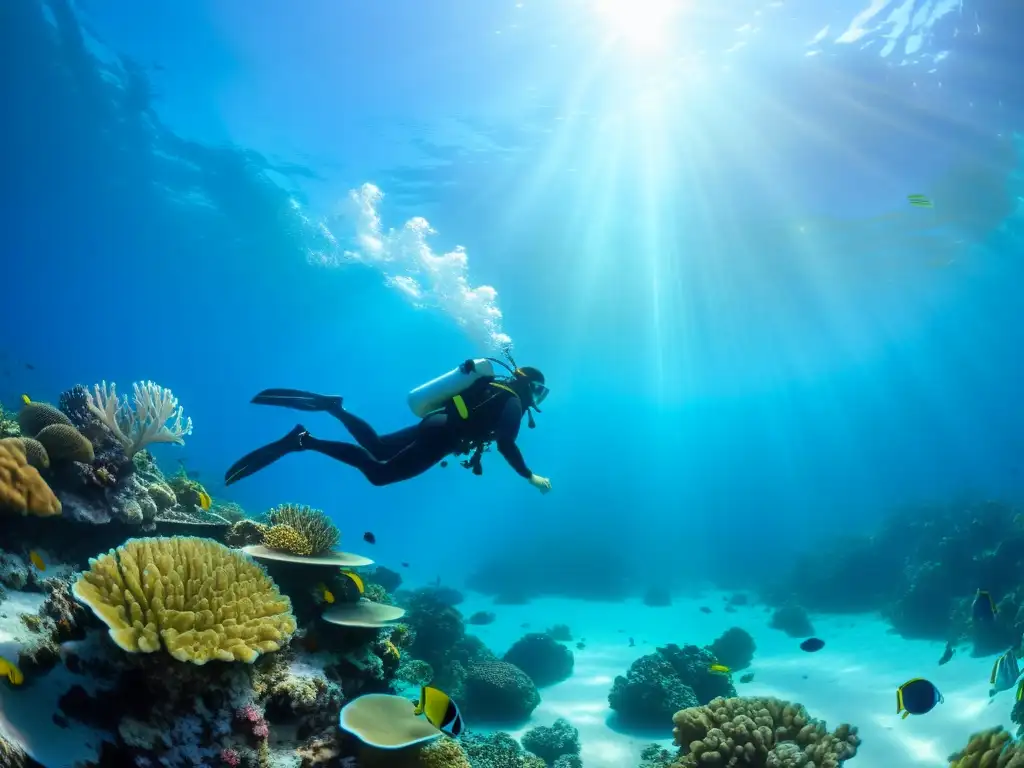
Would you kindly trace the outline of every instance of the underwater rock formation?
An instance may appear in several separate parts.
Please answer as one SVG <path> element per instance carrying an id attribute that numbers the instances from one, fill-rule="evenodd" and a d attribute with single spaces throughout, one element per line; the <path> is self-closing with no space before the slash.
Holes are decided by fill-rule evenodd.
<path id="1" fill-rule="evenodd" d="M 751 635 L 740 627 L 732 627 L 706 647 L 722 665 L 729 666 L 732 671 L 742 670 L 749 667 L 756 649 L 756 645 Z"/>
<path id="2" fill-rule="evenodd" d="M 806 612 L 801 606 L 789 604 L 775 610 L 769 622 L 769 627 L 785 632 L 789 637 L 798 638 L 805 638 L 814 635 L 814 629 Z"/>
<path id="3" fill-rule="evenodd" d="M 526 720 L 540 702 L 540 696 L 535 685 L 528 675 L 513 664 L 501 661 L 470 663 L 466 671 L 461 708 L 465 716 L 479 722 L 498 723 L 518 723 Z"/>
<path id="4" fill-rule="evenodd" d="M 672 764 L 672 768 L 697 768 L 707 765 L 725 765 L 739 757 L 743 764 L 758 768 L 784 768 L 789 765 L 805 768 L 835 768 L 856 755 L 860 741 L 855 727 L 843 723 L 832 734 L 827 731 L 825 723 L 811 718 L 803 706 L 771 698 L 717 698 L 706 705 L 682 710 L 673 716 L 675 744 L 680 747 L 680 757 Z"/>
<path id="5" fill-rule="evenodd" d="M 709 672 L 709 666 L 717 661 L 710 652 L 692 645 L 681 647 L 670 644 L 642 657 L 632 663 L 626 675 L 617 677 L 609 694 L 609 704 L 625 725 L 655 728 L 668 721 L 676 711 L 695 707 L 719 697 L 734 697 L 736 692 L 729 678 Z"/>
<path id="6" fill-rule="evenodd" d="M 503 660 L 515 665 L 526 673 L 538 687 L 552 685 L 567 679 L 572 675 L 574 664 L 574 656 L 571 650 L 544 633 L 528 633 L 513 644 L 503 657 Z"/>
<path id="7" fill-rule="evenodd" d="M 550 727 L 536 727 L 529 730 L 521 737 L 521 745 L 529 752 L 540 757 L 550 766 L 555 764 L 558 759 L 564 756 L 579 755 L 581 748 L 578 729 L 572 727 L 570 723 L 563 718 L 557 718 Z"/>

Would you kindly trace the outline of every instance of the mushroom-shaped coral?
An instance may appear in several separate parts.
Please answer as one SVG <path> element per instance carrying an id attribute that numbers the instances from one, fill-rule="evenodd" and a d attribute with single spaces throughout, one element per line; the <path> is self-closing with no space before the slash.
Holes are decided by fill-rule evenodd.
<path id="1" fill-rule="evenodd" d="M 23 442 L 20 438 L 0 438 L 0 509 L 14 511 L 24 515 L 29 512 L 41 516 L 49 516 L 61 513 L 61 504 L 36 468 L 29 464 Z"/>
<path id="2" fill-rule="evenodd" d="M 385 694 L 365 694 L 351 701 L 341 709 L 339 723 L 341 729 L 355 736 L 368 746 L 386 750 L 400 750 L 439 738 L 443 733 L 425 719 L 416 715 L 414 703 L 403 697 Z"/>
<path id="3" fill-rule="evenodd" d="M 211 660 L 254 662 L 261 654 L 278 650 L 287 643 L 297 627 L 289 599 L 281 594 L 267 573 L 243 554 L 212 540 L 189 537 L 131 539 L 121 546 L 89 561 L 91 567 L 80 575 L 73 586 L 73 594 L 107 624 L 113 641 L 125 651 L 151 653 L 164 646 L 175 659 L 201 665 Z"/>
<path id="4" fill-rule="evenodd" d="M 675 742 L 685 753 L 672 768 L 694 768 L 707 765 L 728 765 L 730 760 L 760 768 L 784 768 L 788 766 L 801 766 L 805 768 L 836 768 L 855 755 L 860 742 L 856 728 L 844 723 L 830 734 L 824 722 L 811 718 L 803 706 L 772 698 L 716 698 L 707 705 L 683 710 L 673 716 Z"/>
<path id="5" fill-rule="evenodd" d="M 373 564 L 373 560 L 360 555 L 344 552 L 333 552 L 317 555 L 307 556 L 297 555 L 283 551 L 275 550 L 263 545 L 254 545 L 244 546 L 243 551 L 254 558 L 275 561 L 316 566 L 358 567 Z"/>
<path id="6" fill-rule="evenodd" d="M 292 527 L 307 543 L 310 551 L 296 554 L 310 554 L 317 555 L 329 552 L 340 542 L 340 531 L 322 511 L 305 506 L 290 504 L 283 504 L 267 513 L 270 526 L 282 525 Z"/>
<path id="7" fill-rule="evenodd" d="M 323 614 L 322 619 L 328 623 L 347 627 L 380 628 L 391 626 L 391 622 L 397 621 L 405 615 L 405 609 L 361 599 L 357 602 L 337 604 Z"/>

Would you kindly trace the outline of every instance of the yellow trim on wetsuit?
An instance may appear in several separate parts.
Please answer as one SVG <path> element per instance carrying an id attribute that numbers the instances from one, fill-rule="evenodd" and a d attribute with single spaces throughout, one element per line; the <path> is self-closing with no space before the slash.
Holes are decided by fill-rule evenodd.
<path id="1" fill-rule="evenodd" d="M 467 420 L 469 417 L 469 410 L 462 396 L 460 395 L 456 395 L 452 399 L 458 414 L 463 420 Z M 505 390 L 518 397 L 518 394 L 511 388 L 503 384 L 491 381 L 490 386 Z"/>

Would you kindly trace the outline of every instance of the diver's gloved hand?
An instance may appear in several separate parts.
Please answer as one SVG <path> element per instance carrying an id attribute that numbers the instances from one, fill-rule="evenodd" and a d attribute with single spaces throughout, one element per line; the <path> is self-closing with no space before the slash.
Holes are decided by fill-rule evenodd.
<path id="1" fill-rule="evenodd" d="M 459 365 L 459 369 L 463 374 L 467 374 L 476 370 L 475 361 L 472 359 L 468 359 Z"/>
<path id="2" fill-rule="evenodd" d="M 539 490 L 543 494 L 548 493 L 551 489 L 551 481 L 547 478 L 545 478 L 533 473 L 529 479 L 530 484 Z"/>

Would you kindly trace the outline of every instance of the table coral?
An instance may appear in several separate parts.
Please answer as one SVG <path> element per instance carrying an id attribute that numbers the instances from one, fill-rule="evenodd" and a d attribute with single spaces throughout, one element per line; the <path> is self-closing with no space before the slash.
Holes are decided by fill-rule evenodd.
<path id="1" fill-rule="evenodd" d="M 122 546 L 90 560 L 90 568 L 79 576 L 73 586 L 74 596 L 105 622 L 115 643 L 126 651 L 152 653 L 163 647 L 178 660 L 200 665 L 212 660 L 253 662 L 263 653 L 275 651 L 287 643 L 297 627 L 288 597 L 283 596 L 263 568 L 241 553 L 211 540 L 189 537 L 131 539 Z"/>
<path id="2" fill-rule="evenodd" d="M 828 733 L 824 722 L 811 718 L 803 706 L 773 698 L 736 698 L 716 698 L 705 706 L 689 708 L 676 713 L 673 718 L 675 742 L 683 752 L 671 768 L 694 768 L 705 765 L 729 765 L 737 763 L 762 768 L 837 768 L 846 760 L 855 756 L 860 742 L 856 728 L 843 723 L 833 733 Z"/>
<path id="3" fill-rule="evenodd" d="M 61 504 L 36 468 L 29 465 L 24 445 L 19 438 L 0 439 L 0 508 L 25 514 L 29 512 L 41 516 L 48 516 L 61 513 Z"/>

